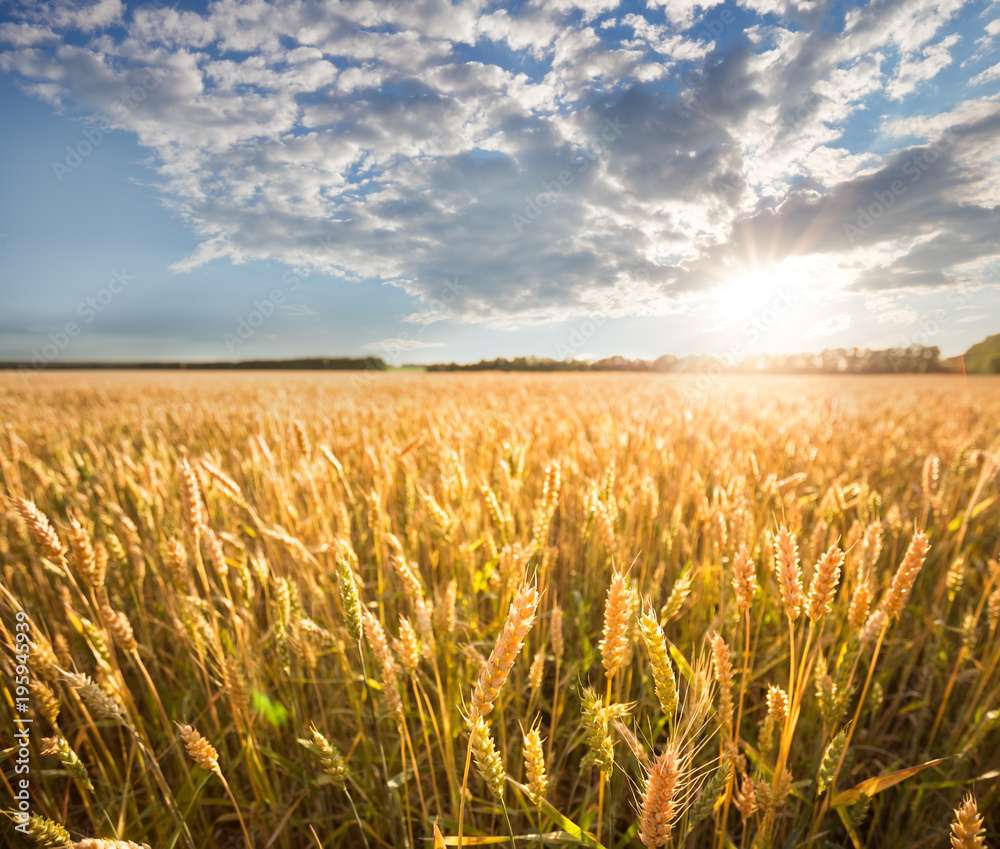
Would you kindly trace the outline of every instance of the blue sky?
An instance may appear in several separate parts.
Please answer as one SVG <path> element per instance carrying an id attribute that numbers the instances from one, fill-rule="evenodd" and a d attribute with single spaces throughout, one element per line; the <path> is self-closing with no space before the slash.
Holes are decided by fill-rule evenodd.
<path id="1" fill-rule="evenodd" d="M 0 360 L 214 359 L 375 354 L 394 364 L 534 355 L 560 358 L 704 353 L 739 358 L 750 353 L 929 344 L 955 355 L 1000 326 L 1000 2 L 917 1 L 856 4 L 818 0 L 650 0 L 646 4 L 603 0 L 500 3 L 435 0 L 139 3 L 14 1 L 0 5 Z"/>

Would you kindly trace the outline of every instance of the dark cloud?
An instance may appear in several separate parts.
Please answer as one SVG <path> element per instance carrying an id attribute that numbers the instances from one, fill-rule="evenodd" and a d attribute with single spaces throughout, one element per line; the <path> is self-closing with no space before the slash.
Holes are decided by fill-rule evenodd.
<path id="1" fill-rule="evenodd" d="M 736 224 L 729 244 L 734 252 L 763 251 L 776 259 L 792 254 L 847 252 L 851 248 L 906 241 L 917 242 L 896 265 L 909 269 L 907 286 L 942 282 L 944 269 L 978 256 L 988 256 L 1000 250 L 1000 229 L 997 211 L 967 201 L 986 191 L 992 176 L 986 156 L 990 139 L 995 138 L 1000 108 L 997 116 L 941 134 L 931 144 L 905 148 L 888 159 L 884 166 L 865 176 L 838 184 L 825 193 L 809 190 L 795 190 L 774 210 L 765 210 Z M 863 289 L 869 280 L 899 280 L 899 274 L 864 274 L 854 285 Z"/>

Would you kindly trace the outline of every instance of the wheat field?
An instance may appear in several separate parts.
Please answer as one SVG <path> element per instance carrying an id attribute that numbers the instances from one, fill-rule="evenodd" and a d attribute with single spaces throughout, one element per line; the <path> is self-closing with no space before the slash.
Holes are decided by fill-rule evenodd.
<path id="1" fill-rule="evenodd" d="M 1000 846 L 1000 531 L 998 498 L 1000 378 L 716 378 L 696 394 L 683 379 L 658 375 L 87 373 L 0 375 L 0 513 L 3 779 L 4 845 L 107 847 L 409 847 L 500 845 L 731 847 Z"/>

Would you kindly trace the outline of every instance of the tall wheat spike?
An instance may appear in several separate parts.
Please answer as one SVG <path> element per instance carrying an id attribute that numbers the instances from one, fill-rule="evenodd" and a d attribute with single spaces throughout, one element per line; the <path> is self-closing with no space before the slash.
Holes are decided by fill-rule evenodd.
<path id="1" fill-rule="evenodd" d="M 798 546 L 794 537 L 787 527 L 783 526 L 779 530 L 777 541 L 778 576 L 782 600 L 789 619 L 794 622 L 800 614 L 804 601 Z"/>
<path id="2" fill-rule="evenodd" d="M 643 613 L 639 621 L 641 635 L 649 652 L 654 682 L 654 689 L 664 714 L 672 723 L 676 712 L 678 701 L 677 685 L 672 664 L 669 658 L 663 632 L 651 609 Z"/>
<path id="3" fill-rule="evenodd" d="M 45 514 L 31 501 L 18 497 L 14 499 L 20 515 L 26 526 L 32 541 L 46 556 L 55 560 L 62 560 L 65 550 L 56 533 Z"/>
<path id="4" fill-rule="evenodd" d="M 377 618 L 366 609 L 362 608 L 362 617 L 365 634 L 382 669 L 382 695 L 391 715 L 399 722 L 403 721 L 403 707 L 398 684 L 398 669 L 383 628 Z"/>
<path id="5" fill-rule="evenodd" d="M 732 736 L 732 728 L 734 708 L 732 697 L 732 685 L 733 673 L 730 648 L 717 632 L 710 637 L 716 681 L 719 685 L 719 709 L 720 721 L 726 727 L 728 735 Z"/>
<path id="6" fill-rule="evenodd" d="M 600 644 L 601 653 L 606 676 L 611 679 L 617 672 L 624 661 L 630 644 L 628 630 L 632 607 L 632 601 L 627 580 L 621 571 L 617 570 L 613 573 L 605 605 L 603 638 Z"/>
<path id="7" fill-rule="evenodd" d="M 507 619 L 473 691 L 469 717 L 470 724 L 474 726 L 479 719 L 487 716 L 493 711 L 494 703 L 509 675 L 514 662 L 534 621 L 539 598 L 535 585 L 526 583 L 521 586 L 510 606 Z"/>
<path id="8" fill-rule="evenodd" d="M 474 759 L 481 776 L 488 786 L 498 799 L 503 800 L 506 777 L 506 773 L 501 759 L 496 749 L 488 724 L 482 721 L 476 721 L 471 738 L 471 744 Z"/>
<path id="9" fill-rule="evenodd" d="M 639 827 L 639 838 L 643 844 L 651 849 L 666 845 L 670 837 L 677 808 L 675 799 L 681 774 L 680 759 L 677 750 L 671 745 L 657 758 L 647 777 L 642 794 Z"/>
<path id="10" fill-rule="evenodd" d="M 183 517 L 190 532 L 197 534 L 204 522 L 204 510 L 202 502 L 200 487 L 197 478 L 186 457 L 181 457 L 178 462 L 178 475 L 180 479 L 180 485 Z"/>
<path id="11" fill-rule="evenodd" d="M 528 791 L 530 799 L 536 806 L 540 805 L 548 787 L 548 778 L 546 774 L 545 761 L 541 738 L 538 727 L 534 727 L 524 735 L 523 748 Z"/>
<path id="12" fill-rule="evenodd" d="M 894 576 L 892 583 L 883 600 L 882 607 L 887 617 L 891 619 L 897 617 L 905 606 L 910 593 L 929 550 L 929 542 L 927 536 L 922 532 L 917 532 L 911 540 L 903 560 Z"/>
<path id="13" fill-rule="evenodd" d="M 825 553 L 817 564 L 810 589 L 807 605 L 806 614 L 811 621 L 815 622 L 830 610 L 836 588 L 841 576 L 841 570 L 844 560 L 844 554 L 835 542 Z"/>
<path id="14" fill-rule="evenodd" d="M 732 581 L 737 607 L 742 611 L 749 610 L 758 590 L 755 568 L 753 561 L 749 554 L 745 543 L 742 543 L 733 565 L 733 577 Z"/>

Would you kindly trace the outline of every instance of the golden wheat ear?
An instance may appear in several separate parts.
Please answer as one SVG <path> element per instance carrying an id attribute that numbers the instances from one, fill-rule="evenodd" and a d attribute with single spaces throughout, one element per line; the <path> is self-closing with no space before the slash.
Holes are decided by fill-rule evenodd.
<path id="1" fill-rule="evenodd" d="M 779 585 L 783 604 L 790 620 L 794 622 L 799 616 L 805 600 L 804 598 L 798 546 L 794 536 L 787 527 L 781 526 L 777 538 L 777 553 Z"/>
<path id="2" fill-rule="evenodd" d="M 841 576 L 841 572 L 845 557 L 844 553 L 835 542 L 823 555 L 816 567 L 809 593 L 806 612 L 807 616 L 812 622 L 816 621 L 830 610 L 834 595 Z"/>
<path id="3" fill-rule="evenodd" d="M 30 537 L 35 546 L 46 556 L 54 560 L 61 560 L 66 550 L 62 544 L 47 517 L 32 501 L 19 497 L 14 499 L 19 514 L 26 526 Z"/>
<path id="4" fill-rule="evenodd" d="M 680 761 L 677 750 L 671 744 L 655 761 L 647 776 L 641 798 L 641 808 L 639 822 L 639 837 L 644 846 L 654 849 L 665 845 L 669 840 L 678 808 L 676 797 L 681 774 Z"/>
<path id="5" fill-rule="evenodd" d="M 496 700 L 524 643 L 525 638 L 533 623 L 540 597 L 534 584 L 523 584 L 512 602 L 503 628 L 474 688 L 469 715 L 470 725 L 475 726 L 478 719 L 488 716 L 492 711 Z"/>
<path id="6" fill-rule="evenodd" d="M 951 826 L 950 842 L 953 849 L 981 849 L 985 846 L 983 822 L 983 816 L 979 814 L 975 798 L 970 793 L 955 811 L 955 818 Z"/>
<path id="7" fill-rule="evenodd" d="M 627 579 L 622 572 L 616 570 L 613 574 L 605 605 L 603 638 L 600 644 L 603 663 L 607 678 L 612 678 L 623 664 L 629 647 L 628 627 L 632 609 L 632 599 Z"/>
<path id="8" fill-rule="evenodd" d="M 221 777 L 221 772 L 218 760 L 218 752 L 192 725 L 179 725 L 180 734 L 189 755 L 198 766 Z"/>
<path id="9" fill-rule="evenodd" d="M 527 786 L 530 799 L 536 806 L 540 805 L 548 787 L 548 778 L 546 774 L 545 762 L 541 736 L 538 727 L 534 727 L 523 735 L 525 770 L 528 779 Z"/>
<path id="10" fill-rule="evenodd" d="M 892 584 L 887 592 L 882 605 L 886 615 L 891 619 L 899 615 L 905 606 L 916 579 L 929 551 L 929 543 L 927 535 L 922 532 L 917 532 L 911 540 L 903 560 L 894 576 Z"/>
<path id="11" fill-rule="evenodd" d="M 747 549 L 746 543 L 742 543 L 733 565 L 733 577 L 732 582 L 737 606 L 742 612 L 750 609 L 758 589 L 754 562 Z"/>

